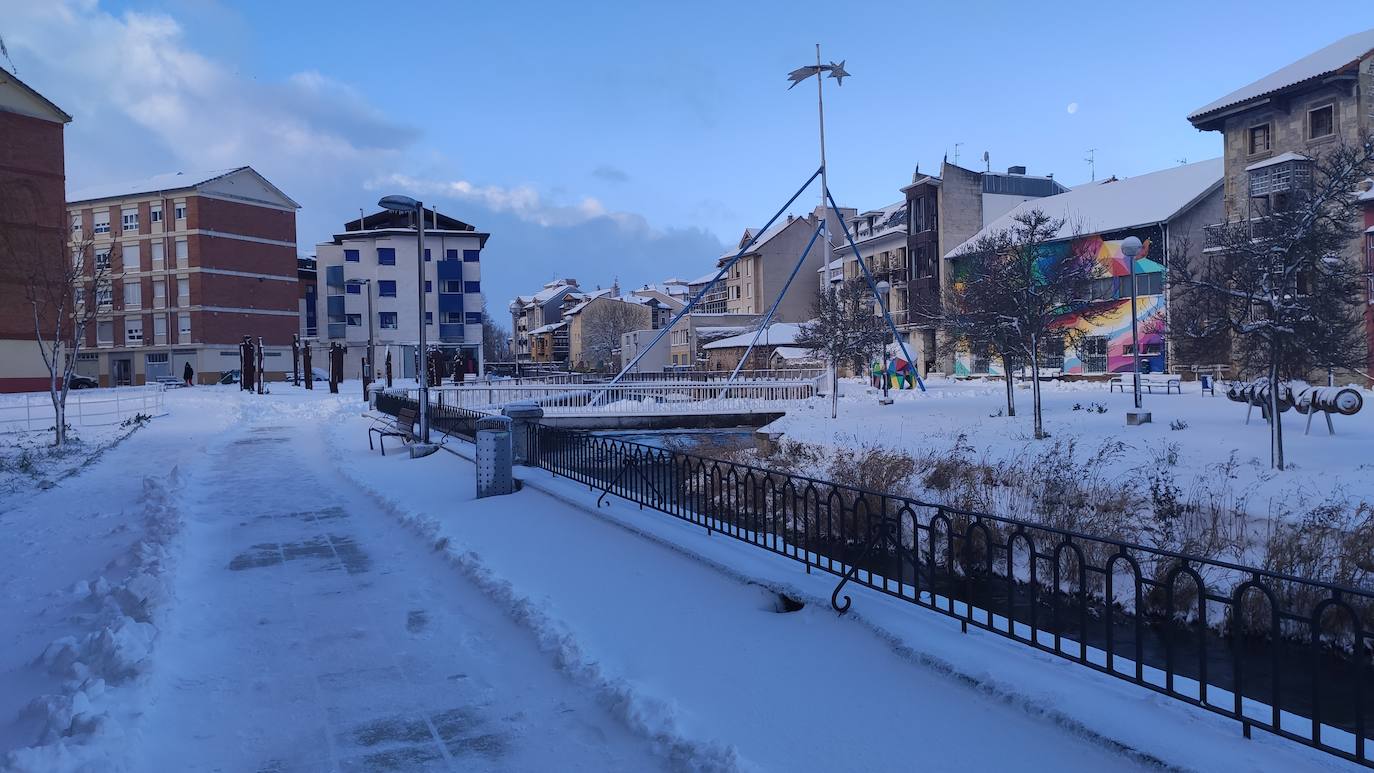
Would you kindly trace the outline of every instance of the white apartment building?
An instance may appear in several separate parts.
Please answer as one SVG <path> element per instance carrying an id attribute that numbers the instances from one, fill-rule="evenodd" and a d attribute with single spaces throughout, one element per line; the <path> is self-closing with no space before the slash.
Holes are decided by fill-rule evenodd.
<path id="1" fill-rule="evenodd" d="M 414 378 L 414 357 L 419 337 L 419 283 L 416 233 L 411 215 L 379 212 L 345 224 L 344 231 L 317 245 L 319 342 L 324 345 L 337 341 L 348 345 L 344 371 L 347 378 L 359 378 L 370 329 L 375 337 L 378 379 L 382 377 L 386 354 L 391 354 L 395 378 Z M 482 346 L 484 301 L 481 287 L 480 252 L 490 235 L 454 218 L 425 209 L 424 284 L 424 309 L 427 343 L 453 356 L 464 353 L 477 362 L 476 373 L 484 372 Z M 368 296 L 373 306 L 369 325 Z"/>

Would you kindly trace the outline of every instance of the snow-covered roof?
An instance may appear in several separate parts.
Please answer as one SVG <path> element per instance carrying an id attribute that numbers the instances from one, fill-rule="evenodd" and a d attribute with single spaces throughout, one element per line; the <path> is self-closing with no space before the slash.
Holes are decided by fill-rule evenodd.
<path id="1" fill-rule="evenodd" d="M 1252 171 L 1292 161 L 1311 161 L 1312 159 L 1305 155 L 1290 151 L 1278 155 L 1255 163 L 1245 167 L 1245 171 Z"/>
<path id="2" fill-rule="evenodd" d="M 1374 28 L 1363 32 L 1352 34 L 1199 108 L 1188 116 L 1189 120 L 1195 122 L 1211 113 L 1271 94 L 1291 86 L 1334 73 L 1356 63 L 1374 51 Z"/>
<path id="3" fill-rule="evenodd" d="M 801 347 L 781 346 L 774 349 L 773 357 L 788 361 L 815 361 L 819 360 L 816 354 L 810 350 Z"/>
<path id="4" fill-rule="evenodd" d="M 1368 187 L 1362 189 L 1360 193 L 1357 193 L 1356 200 L 1361 201 L 1374 201 L 1374 179 L 1366 180 L 1365 183 Z"/>
<path id="5" fill-rule="evenodd" d="M 547 324 L 528 332 L 528 335 L 533 335 L 551 332 L 566 326 L 568 322 L 564 321 L 560 321 L 553 323 Z"/>
<path id="6" fill-rule="evenodd" d="M 528 298 L 533 302 L 542 303 L 549 301 L 566 291 L 571 291 L 578 292 L 578 288 L 574 285 L 564 284 L 561 284 L 550 287 L 546 287 Z"/>
<path id="7" fill-rule="evenodd" d="M 793 323 L 774 323 L 768 327 L 758 339 L 758 344 L 770 346 L 790 344 L 794 344 L 800 329 L 800 325 Z M 701 348 L 712 349 L 746 347 L 753 341 L 756 331 L 750 331 L 718 340 L 706 344 Z"/>
<path id="8" fill-rule="evenodd" d="M 762 248 L 770 241 L 798 221 L 797 217 L 776 223 L 770 228 L 762 233 L 749 249 L 749 253 L 756 252 Z M 718 258 L 718 263 L 730 260 L 739 254 L 740 248 L 752 238 L 758 229 L 746 228 L 744 235 L 736 247 L 729 250 Z"/>
<path id="9" fill-rule="evenodd" d="M 188 189 L 249 167 L 244 166 L 217 170 L 163 173 L 142 179 L 91 186 L 71 192 L 68 197 L 68 202 L 78 202 L 143 194 Z"/>
<path id="10" fill-rule="evenodd" d="M 695 279 L 687 283 L 689 286 L 706 284 L 716 277 L 719 272 L 719 268 L 709 273 Z"/>
<path id="11" fill-rule="evenodd" d="M 880 209 L 866 212 L 858 218 L 851 218 L 850 228 L 856 244 L 862 245 L 864 242 L 894 233 L 905 233 L 907 220 L 906 215 L 907 201 L 903 200 L 886 206 Z M 851 223 L 855 219 L 866 220 L 871 215 L 874 219 L 874 225 L 870 231 L 866 225 L 857 227 Z M 847 249 L 847 245 L 843 245 L 838 249 Z"/>
<path id="12" fill-rule="evenodd" d="M 1088 234 L 1108 232 L 1169 221 L 1222 184 L 1223 160 L 1218 158 L 1088 187 L 1079 187 L 1058 195 L 1025 201 L 983 228 L 970 239 L 947 253 L 946 259 L 959 254 L 974 241 L 986 235 L 1011 228 L 1019 214 L 1038 209 L 1051 217 L 1065 219 L 1057 238 L 1069 238 L 1077 233 Z"/>

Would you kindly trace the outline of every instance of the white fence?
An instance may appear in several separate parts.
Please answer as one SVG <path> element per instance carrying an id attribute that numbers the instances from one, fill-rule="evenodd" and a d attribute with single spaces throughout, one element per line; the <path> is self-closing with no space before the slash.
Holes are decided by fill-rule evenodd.
<path id="1" fill-rule="evenodd" d="M 547 415 L 573 416 L 590 415 L 622 415 L 765 412 L 779 410 L 783 404 L 812 398 L 818 393 L 816 380 L 775 381 L 740 381 L 728 386 L 723 383 L 705 383 L 698 381 L 627 383 L 612 385 L 551 385 L 495 383 L 430 388 L 430 399 L 433 404 L 497 414 L 503 406 L 516 401 L 529 401 L 540 405 Z M 419 394 L 416 387 L 401 387 L 390 391 L 404 393 L 413 398 Z"/>
<path id="2" fill-rule="evenodd" d="M 160 384 L 142 386 L 92 390 L 71 390 L 66 401 L 66 423 L 75 428 L 117 424 L 138 414 L 157 416 L 164 413 L 164 386 Z M 0 395 L 0 433 L 50 430 L 55 426 L 55 411 L 49 394 L 44 391 L 11 395 Z"/>

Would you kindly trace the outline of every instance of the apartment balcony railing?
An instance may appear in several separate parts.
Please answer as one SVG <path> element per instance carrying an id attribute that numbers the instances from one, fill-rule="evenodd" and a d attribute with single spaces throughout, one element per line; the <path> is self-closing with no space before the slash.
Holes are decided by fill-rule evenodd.
<path id="1" fill-rule="evenodd" d="M 1253 218 L 1247 221 L 1226 222 L 1205 226 L 1203 230 L 1204 240 L 1203 249 L 1216 249 L 1224 247 L 1229 241 L 1247 236 L 1252 239 L 1264 238 L 1272 235 L 1273 226 L 1271 221 L 1267 218 Z"/>
<path id="2" fill-rule="evenodd" d="M 1267 196 L 1271 194 L 1289 192 L 1302 189 L 1310 185 L 1312 177 L 1312 163 L 1307 160 L 1293 160 L 1248 171 L 1248 187 L 1250 197 Z"/>
<path id="3" fill-rule="evenodd" d="M 439 326 L 439 335 L 441 340 L 446 342 L 451 341 L 462 341 L 464 338 L 464 325 L 460 323 L 441 323 Z"/>

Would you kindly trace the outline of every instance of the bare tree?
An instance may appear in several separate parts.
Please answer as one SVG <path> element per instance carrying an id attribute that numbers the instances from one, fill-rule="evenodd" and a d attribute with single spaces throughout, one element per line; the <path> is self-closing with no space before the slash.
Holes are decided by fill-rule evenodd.
<path id="1" fill-rule="evenodd" d="M 856 278 L 847 281 L 836 289 L 820 288 L 813 303 L 813 319 L 799 326 L 795 344 L 827 360 L 832 368 L 832 419 L 837 417 L 837 373 L 841 365 L 848 364 L 857 372 L 863 372 L 869 358 L 876 352 L 880 352 L 888 338 L 888 330 L 883 319 L 874 313 L 873 304 L 877 301 L 865 280 Z"/>
<path id="2" fill-rule="evenodd" d="M 484 360 L 489 363 L 498 362 L 509 362 L 512 358 L 512 352 L 510 342 L 510 331 L 490 316 L 484 309 L 482 313 L 483 335 L 482 347 Z"/>
<path id="3" fill-rule="evenodd" d="M 62 204 L 43 201 L 41 195 L 30 186 L 15 182 L 0 186 L 0 209 L 6 213 L 0 225 L 0 263 L 4 263 L 4 280 L 13 286 L 21 287 L 32 317 L 36 345 L 48 371 L 48 388 L 55 415 L 54 444 L 61 447 L 67 440 L 66 403 L 70 381 L 90 324 L 94 321 L 102 299 L 108 304 L 111 292 L 108 253 L 98 264 L 94 259 L 93 245 L 89 236 L 67 255 L 61 229 L 38 225 L 46 208 Z"/>
<path id="4" fill-rule="evenodd" d="M 1281 420 L 1281 379 L 1306 378 L 1312 371 L 1341 368 L 1360 369 L 1367 351 L 1360 323 L 1363 283 L 1362 269 L 1350 254 L 1359 235 L 1356 186 L 1374 171 L 1374 135 L 1366 134 L 1358 143 L 1338 145 L 1312 161 L 1299 160 L 1309 174 L 1295 174 L 1293 190 L 1275 196 L 1271 207 L 1258 218 L 1219 229 L 1213 247 L 1192 261 L 1173 261 L 1170 267 L 1171 299 L 1180 311 L 1174 322 L 1175 335 L 1192 340 L 1229 335 L 1233 357 L 1250 372 L 1264 372 L 1270 384 L 1271 467 L 1285 469 Z"/>
<path id="5" fill-rule="evenodd" d="M 1092 299 L 1092 283 L 1101 271 L 1093 254 L 1074 251 L 1070 238 L 1061 235 L 1066 221 L 1052 218 L 1037 208 L 1017 214 L 1010 228 L 980 237 L 960 253 L 955 271 L 958 277 L 943 300 L 943 320 L 956 342 L 961 338 L 972 350 L 995 351 L 1002 359 L 1009 383 L 1017 362 L 1030 364 L 1035 438 L 1045 438 L 1039 380 L 1041 355 L 1051 346 L 1077 347 L 1084 335 L 1070 320 L 1090 321 L 1108 312 L 1111 303 Z"/>
<path id="6" fill-rule="evenodd" d="M 589 367 L 599 370 L 614 369 L 623 334 L 648 327 L 651 323 L 649 310 L 643 305 L 610 298 L 599 298 L 592 301 L 580 313 L 581 351 L 575 354 Z"/>

